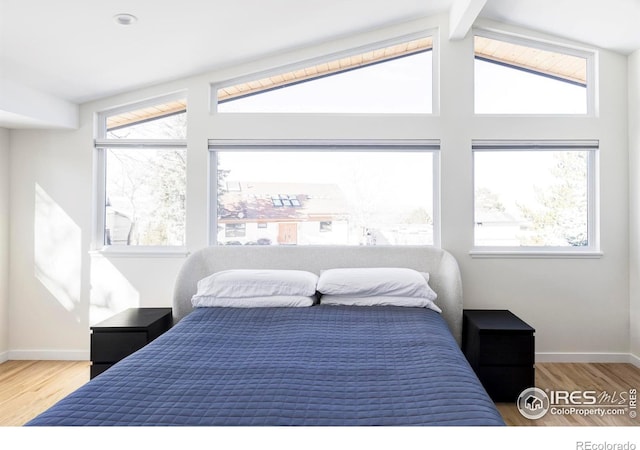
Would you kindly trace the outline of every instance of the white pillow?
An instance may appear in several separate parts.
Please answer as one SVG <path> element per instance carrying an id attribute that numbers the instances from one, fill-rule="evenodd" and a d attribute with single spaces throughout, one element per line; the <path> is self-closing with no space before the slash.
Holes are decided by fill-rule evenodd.
<path id="1" fill-rule="evenodd" d="M 383 296 L 412 297 L 424 298 L 432 301 L 436 299 L 437 295 L 428 284 L 428 274 L 423 274 L 412 269 L 404 268 L 341 268 L 322 271 L 318 281 L 317 290 L 324 295 L 335 295 L 359 297 Z"/>
<path id="2" fill-rule="evenodd" d="M 205 296 L 209 297 L 230 298 L 242 298 L 276 296 L 300 296 L 309 297 L 315 295 L 318 276 L 311 272 L 296 270 L 264 270 L 238 269 L 218 272 L 200 280 L 197 285 L 197 291 L 194 299 Z"/>
<path id="3" fill-rule="evenodd" d="M 313 305 L 315 301 L 315 296 L 276 296 L 258 297 L 236 298 L 229 298 L 206 296 L 195 297 L 195 295 L 192 299 L 192 305 L 195 307 L 228 307 L 245 308 L 268 307 L 309 307 Z"/>
<path id="4" fill-rule="evenodd" d="M 354 306 L 391 306 L 414 307 L 427 308 L 442 314 L 442 310 L 430 300 L 426 298 L 414 297 L 380 296 L 360 297 L 323 295 L 320 300 L 320 304 L 329 305 Z"/>

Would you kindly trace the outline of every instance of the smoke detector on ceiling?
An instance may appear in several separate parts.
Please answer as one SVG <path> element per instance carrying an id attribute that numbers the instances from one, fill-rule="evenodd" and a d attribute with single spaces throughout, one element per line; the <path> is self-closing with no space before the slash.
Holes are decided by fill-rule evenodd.
<path id="1" fill-rule="evenodd" d="M 116 14 L 113 18 L 116 23 L 123 26 L 129 26 L 133 24 L 138 20 L 137 17 L 131 14 L 126 13 L 122 13 L 120 14 Z"/>

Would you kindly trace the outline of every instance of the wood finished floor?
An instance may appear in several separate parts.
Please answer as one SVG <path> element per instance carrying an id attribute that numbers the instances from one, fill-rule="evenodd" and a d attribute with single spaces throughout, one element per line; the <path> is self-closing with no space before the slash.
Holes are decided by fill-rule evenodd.
<path id="1" fill-rule="evenodd" d="M 563 391 L 588 390 L 596 391 L 598 396 L 602 391 L 612 395 L 616 393 L 627 392 L 631 389 L 640 390 L 640 369 L 630 364 L 592 363 L 588 364 L 578 363 L 537 363 L 536 368 L 536 387 L 545 390 Z M 523 426 L 640 426 L 640 417 L 631 418 L 629 414 L 600 416 L 594 415 L 586 416 L 574 414 L 560 415 L 554 415 L 548 412 L 544 417 L 536 420 L 529 420 L 520 414 L 515 404 L 505 403 L 498 403 L 497 407 L 508 425 Z M 635 411 L 640 412 L 640 404 Z"/>
<path id="2" fill-rule="evenodd" d="M 0 365 L 0 426 L 21 426 L 29 420 L 45 410 L 70 393 L 89 381 L 89 361 L 15 361 L 11 360 Z"/>
<path id="3" fill-rule="evenodd" d="M 41 412 L 45 410 L 89 380 L 89 363 L 72 361 L 8 361 L 0 365 L 0 426 L 20 426 Z M 640 369 L 628 364 L 595 364 L 543 363 L 536 365 L 536 386 L 542 389 L 559 390 L 588 390 L 605 391 L 609 393 L 640 389 Z M 508 425 L 525 426 L 640 426 L 640 418 L 632 418 L 628 415 L 599 417 L 571 415 L 549 415 L 537 420 L 528 420 L 519 413 L 515 404 L 499 403 L 497 407 Z"/>

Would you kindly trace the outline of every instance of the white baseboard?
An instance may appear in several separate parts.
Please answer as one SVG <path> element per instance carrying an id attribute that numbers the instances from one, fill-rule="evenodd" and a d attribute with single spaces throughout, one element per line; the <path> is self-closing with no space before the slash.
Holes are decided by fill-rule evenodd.
<path id="1" fill-rule="evenodd" d="M 557 352 L 537 352 L 535 359 L 538 363 L 552 362 L 561 363 L 630 363 L 640 368 L 640 357 L 629 353 L 579 353 Z M 0 364 L 9 360 L 57 360 L 86 361 L 90 360 L 90 352 L 82 350 L 68 350 L 64 351 L 54 350 L 14 350 L 6 352 L 0 353 Z"/>
<path id="2" fill-rule="evenodd" d="M 86 361 L 90 360 L 90 352 L 82 350 L 12 350 L 8 352 L 8 359 L 13 360 L 58 360 L 81 361 Z"/>
<path id="3" fill-rule="evenodd" d="M 558 352 L 537 352 L 535 358 L 536 362 L 543 363 L 547 362 L 564 363 L 631 363 L 640 367 L 640 359 L 629 353 L 580 353 Z M 632 361 L 635 357 L 636 362 Z"/>

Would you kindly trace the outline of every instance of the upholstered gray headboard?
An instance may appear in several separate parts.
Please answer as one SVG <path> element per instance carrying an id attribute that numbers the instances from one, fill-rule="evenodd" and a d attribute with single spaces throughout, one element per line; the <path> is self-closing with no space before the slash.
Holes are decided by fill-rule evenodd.
<path id="1" fill-rule="evenodd" d="M 453 256 L 445 250 L 420 246 L 236 246 L 212 246 L 197 251 L 189 255 L 179 273 L 176 282 L 173 301 L 173 313 L 175 323 L 192 311 L 191 298 L 197 292 L 197 281 L 213 273 L 230 269 L 292 269 L 305 270 L 319 274 L 321 270 L 332 268 L 357 267 L 406 267 L 430 274 L 430 285 L 438 295 L 436 303 L 443 311 L 443 315 L 456 339 L 460 345 L 462 330 L 462 312 L 463 304 L 461 278 L 457 262 Z"/>

